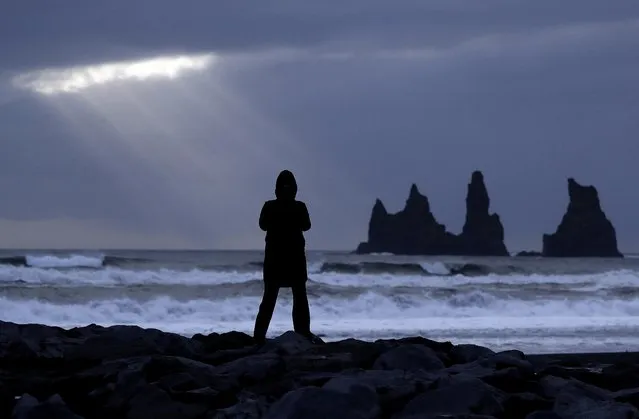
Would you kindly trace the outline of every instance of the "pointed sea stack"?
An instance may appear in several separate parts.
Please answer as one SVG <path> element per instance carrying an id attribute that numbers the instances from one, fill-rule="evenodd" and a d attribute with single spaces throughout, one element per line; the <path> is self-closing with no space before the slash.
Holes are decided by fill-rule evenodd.
<path id="1" fill-rule="evenodd" d="M 577 183 L 573 178 L 568 178 L 568 184 L 569 196 L 570 200 L 567 210 L 554 234 L 543 234 L 543 256 L 552 257 L 624 257 L 618 250 L 615 229 L 601 208 L 597 190 L 594 186 L 583 186 Z"/>
<path id="2" fill-rule="evenodd" d="M 389 229 L 390 225 L 389 221 L 390 217 L 384 205 L 380 199 L 376 199 L 376 201 L 372 211 L 368 229 L 369 241 L 360 243 L 355 253 L 363 254 L 372 253 L 382 253 L 380 244 L 390 235 Z"/>
<path id="3" fill-rule="evenodd" d="M 490 200 L 484 181 L 484 177 L 481 171 L 472 172 L 471 181 L 468 185 L 466 201 L 466 218 L 462 233 L 459 236 L 461 248 L 459 253 L 464 255 L 475 256 L 508 256 L 509 254 L 504 243 L 504 229 L 498 214 L 489 214 Z"/>
<path id="4" fill-rule="evenodd" d="M 356 253 L 388 253 L 408 255 L 448 255 L 505 256 L 509 255 L 504 242 L 504 230 L 498 215 L 489 213 L 490 201 L 482 173 L 475 170 L 468 185 L 466 221 L 462 233 L 458 236 L 446 231 L 445 226 L 438 223 L 430 210 L 428 198 L 420 193 L 416 185 L 412 185 L 409 196 L 404 209 L 396 214 L 389 214 L 380 200 L 376 200 L 369 223 L 368 240 L 358 246 Z"/>
<path id="5" fill-rule="evenodd" d="M 355 253 L 389 253 L 409 255 L 427 255 L 450 254 L 457 249 L 457 237 L 446 231 L 446 227 L 438 223 L 430 210 L 428 198 L 420 193 L 417 187 L 414 183 L 410 188 L 410 193 L 403 210 L 394 214 L 389 214 L 381 201 L 377 199 L 372 212 L 368 232 L 368 241 L 360 244 Z"/>

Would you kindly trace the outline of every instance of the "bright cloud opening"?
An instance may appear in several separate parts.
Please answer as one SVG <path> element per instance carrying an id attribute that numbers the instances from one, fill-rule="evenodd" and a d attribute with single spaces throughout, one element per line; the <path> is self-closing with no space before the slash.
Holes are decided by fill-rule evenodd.
<path id="1" fill-rule="evenodd" d="M 34 91 L 41 94 L 49 95 L 61 93 L 74 93 L 96 85 L 101 85 L 118 81 L 141 81 L 162 78 L 174 79 L 189 71 L 200 71 L 210 67 L 217 57 L 212 54 L 197 55 L 167 56 L 135 61 L 119 62 L 113 62 L 87 66 L 82 66 L 58 69 L 45 69 L 22 74 L 14 78 L 13 82 L 16 86 Z"/>

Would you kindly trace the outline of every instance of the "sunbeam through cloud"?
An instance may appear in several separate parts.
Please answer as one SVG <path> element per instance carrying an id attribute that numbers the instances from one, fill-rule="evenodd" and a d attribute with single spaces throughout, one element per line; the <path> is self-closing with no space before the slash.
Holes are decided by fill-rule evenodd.
<path id="1" fill-rule="evenodd" d="M 166 56 L 134 61 L 118 62 L 113 62 L 94 65 L 65 68 L 37 70 L 16 76 L 12 82 L 18 87 L 34 91 L 41 94 L 49 95 L 61 93 L 74 93 L 93 86 L 119 81 L 126 81 L 130 80 L 143 81 L 149 79 L 165 78 L 174 79 L 189 71 L 199 71 L 209 68 L 217 57 L 213 54 Z"/>

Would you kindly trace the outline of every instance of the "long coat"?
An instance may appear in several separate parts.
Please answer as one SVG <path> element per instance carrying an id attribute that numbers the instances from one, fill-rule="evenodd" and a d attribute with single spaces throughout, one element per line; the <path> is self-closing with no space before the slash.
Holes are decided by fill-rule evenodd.
<path id="1" fill-rule="evenodd" d="M 276 180 L 276 199 L 265 202 L 260 214 L 259 222 L 260 228 L 266 232 L 266 238 L 263 277 L 266 284 L 281 287 L 292 287 L 306 282 L 308 278 L 305 250 L 305 239 L 303 233 L 311 228 L 310 218 L 305 202 L 295 200 L 297 185 L 293 174 L 288 171 L 282 171 Z"/>

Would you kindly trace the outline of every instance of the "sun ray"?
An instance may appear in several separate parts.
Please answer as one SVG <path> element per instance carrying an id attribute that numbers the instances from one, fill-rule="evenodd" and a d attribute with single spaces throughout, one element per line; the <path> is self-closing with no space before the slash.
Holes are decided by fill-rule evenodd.
<path id="1" fill-rule="evenodd" d="M 93 86 L 121 81 L 132 80 L 142 81 L 147 79 L 166 78 L 172 79 L 178 77 L 186 71 L 197 71 L 207 69 L 218 58 L 211 54 L 196 55 L 166 56 L 134 61 L 109 62 L 95 65 L 37 70 L 16 76 L 13 80 L 14 85 L 43 94 L 75 93 Z"/>
<path id="2" fill-rule="evenodd" d="M 298 134 L 289 130 L 287 121 L 273 121 L 263 109 L 257 108 L 229 83 L 225 76 L 225 61 L 211 54 L 216 65 L 207 70 L 185 76 L 189 68 L 184 60 L 169 65 L 165 59 L 91 66 L 66 70 L 46 70 L 29 73 L 14 83 L 42 95 L 77 133 L 78 146 L 119 181 L 140 214 L 144 214 L 148 204 L 135 195 L 141 188 L 123 169 L 128 164 L 119 162 L 125 157 L 138 166 L 136 173 L 148 173 L 148 180 L 163 191 L 160 199 L 175 208 L 176 216 L 201 225 L 201 233 L 227 241 L 240 237 L 255 237 L 259 240 L 259 232 L 255 231 L 253 219 L 262 199 L 272 194 L 274 177 L 279 170 L 286 168 L 293 170 L 303 185 L 302 195 L 313 200 L 315 211 L 330 215 L 342 210 L 334 203 L 335 196 L 348 188 L 350 177 L 329 162 L 318 157 L 313 147 Z M 229 211 L 235 211 L 234 217 L 225 218 Z M 225 235 L 225 231 L 235 231 L 231 236 Z M 226 229 L 216 227 L 221 222 Z"/>

